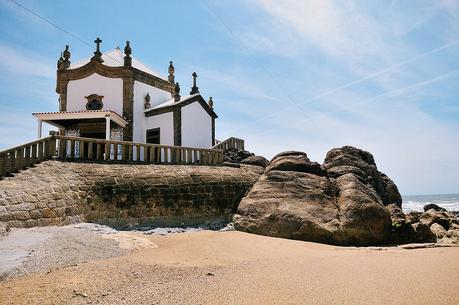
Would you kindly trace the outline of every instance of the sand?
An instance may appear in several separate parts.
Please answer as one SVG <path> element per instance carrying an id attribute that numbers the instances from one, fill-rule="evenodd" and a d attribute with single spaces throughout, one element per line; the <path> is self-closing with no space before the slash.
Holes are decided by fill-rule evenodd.
<path id="1" fill-rule="evenodd" d="M 146 235 L 124 231 L 117 242 L 126 246 L 124 252 L 116 257 L 93 259 L 86 262 L 39 272 L 0 282 L 0 304 L 455 304 L 459 304 L 459 247 L 450 247 L 415 249 L 408 250 L 397 247 L 369 248 L 346 248 L 313 243 L 266 237 L 233 231 L 227 232 L 202 231 L 164 235 Z M 114 236 L 104 240 L 117 241 Z"/>

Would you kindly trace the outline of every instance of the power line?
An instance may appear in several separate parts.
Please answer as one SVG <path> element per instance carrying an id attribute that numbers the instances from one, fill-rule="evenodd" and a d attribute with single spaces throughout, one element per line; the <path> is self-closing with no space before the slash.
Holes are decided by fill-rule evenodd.
<path id="1" fill-rule="evenodd" d="M 350 105 L 351 107 L 355 107 L 375 100 L 385 96 L 396 94 L 395 95 L 403 94 L 402 93 L 423 87 L 441 81 L 450 77 L 455 76 L 459 74 L 459 69 L 455 69 L 430 79 L 418 82 L 412 85 L 407 86 L 384 92 L 367 99 L 364 99 Z M 276 128 L 270 128 L 254 134 L 258 136 L 262 135 L 267 134 L 272 130 Z M 292 125 L 297 126 L 304 122 L 312 116 L 307 114 L 306 113 L 306 117 Z M 331 113 L 333 111 L 322 111 L 321 114 Z"/>
<path id="2" fill-rule="evenodd" d="M 302 102 L 296 102 L 291 99 L 288 94 L 286 94 L 288 99 L 294 104 L 289 106 L 288 106 L 278 111 L 254 120 L 230 131 L 226 134 L 229 134 L 243 129 L 249 126 L 277 115 L 281 112 L 284 112 L 291 109 L 296 106 L 303 106 L 312 102 L 323 98 L 341 90 L 351 87 L 355 85 L 374 78 L 391 71 L 423 58 L 459 44 L 459 39 L 458 39 L 441 46 L 420 54 L 388 67 L 358 79 L 334 88 L 313 97 Z M 240 41 L 232 29 L 216 13 L 205 0 L 201 0 L 207 7 L 213 16 L 223 25 L 233 38 L 241 44 L 244 48 L 250 52 L 243 42 Z M 277 85 L 281 87 L 285 93 L 288 90 L 283 89 L 281 83 L 277 81 Z"/>
<path id="3" fill-rule="evenodd" d="M 207 1 L 205 0 L 201 0 L 207 8 L 210 13 L 223 25 L 233 38 L 235 40 L 249 53 L 251 52 L 249 49 L 242 40 L 240 40 L 238 36 L 236 34 L 222 18 L 218 15 L 216 13 L 211 7 Z M 292 105 L 297 107 L 303 110 L 300 104 L 296 103 L 290 95 L 289 92 L 275 76 L 273 73 L 264 66 L 260 65 L 260 67 L 276 84 L 283 92 L 287 99 Z"/>
<path id="4" fill-rule="evenodd" d="M 65 33 L 75 39 L 87 46 L 93 50 L 95 49 L 93 45 L 87 42 L 76 35 L 66 30 L 57 24 L 46 18 L 29 8 L 28 8 L 22 4 L 15 0 L 9 0 L 13 3 L 24 10 L 40 19 L 41 20 L 47 23 Z M 106 56 L 111 59 L 120 64 L 124 64 L 123 63 L 107 54 L 103 54 Z"/>

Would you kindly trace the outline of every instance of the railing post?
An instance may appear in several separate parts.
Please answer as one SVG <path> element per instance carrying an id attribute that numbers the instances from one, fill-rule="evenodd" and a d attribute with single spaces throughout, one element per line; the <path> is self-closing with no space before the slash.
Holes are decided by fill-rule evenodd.
<path id="1" fill-rule="evenodd" d="M 70 159 L 74 159 L 75 157 L 75 140 L 71 139 L 73 140 L 70 140 Z"/>
<path id="2" fill-rule="evenodd" d="M 143 148 L 144 152 L 143 154 L 144 160 L 142 161 L 147 163 L 148 161 L 148 146 L 144 145 Z"/>
<path id="3" fill-rule="evenodd" d="M 105 154 L 104 159 L 106 160 L 110 160 L 110 152 L 111 144 L 109 142 L 105 142 Z"/>
<path id="4" fill-rule="evenodd" d="M 88 142 L 88 159 L 92 159 L 93 157 L 93 144 L 92 142 Z"/>
<path id="5" fill-rule="evenodd" d="M 85 159 L 85 143 L 84 141 L 80 141 L 79 148 L 79 159 Z"/>
<path id="6" fill-rule="evenodd" d="M 57 141 L 55 137 L 56 136 L 52 136 L 48 143 L 48 151 L 47 158 L 51 158 L 55 156 L 56 156 L 56 147 Z"/>
<path id="7" fill-rule="evenodd" d="M 7 172 L 6 168 L 7 164 L 7 160 L 8 154 L 5 154 L 1 156 L 0 163 L 0 177 L 5 177 Z"/>

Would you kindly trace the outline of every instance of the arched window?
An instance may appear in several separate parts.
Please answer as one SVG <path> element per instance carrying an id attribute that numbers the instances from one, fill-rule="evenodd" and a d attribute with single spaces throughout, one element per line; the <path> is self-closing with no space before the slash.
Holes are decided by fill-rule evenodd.
<path id="1" fill-rule="evenodd" d="M 96 94 L 92 94 L 90 95 L 85 97 L 88 101 L 86 104 L 86 109 L 89 110 L 102 110 L 103 108 L 103 101 L 102 103 L 103 96 L 100 96 Z"/>

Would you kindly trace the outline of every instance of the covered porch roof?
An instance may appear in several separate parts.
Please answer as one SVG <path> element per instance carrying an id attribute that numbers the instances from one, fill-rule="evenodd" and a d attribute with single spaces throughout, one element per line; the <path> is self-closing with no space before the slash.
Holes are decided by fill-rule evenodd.
<path id="1" fill-rule="evenodd" d="M 87 111 L 75 111 L 59 112 L 55 112 L 33 113 L 32 115 L 40 121 L 48 123 L 59 128 L 63 128 L 64 129 L 68 126 L 72 125 L 82 120 L 98 120 L 102 119 L 106 120 L 107 118 L 123 128 L 128 125 L 128 121 L 123 117 L 117 113 L 113 111 L 109 110 L 89 110 Z"/>

